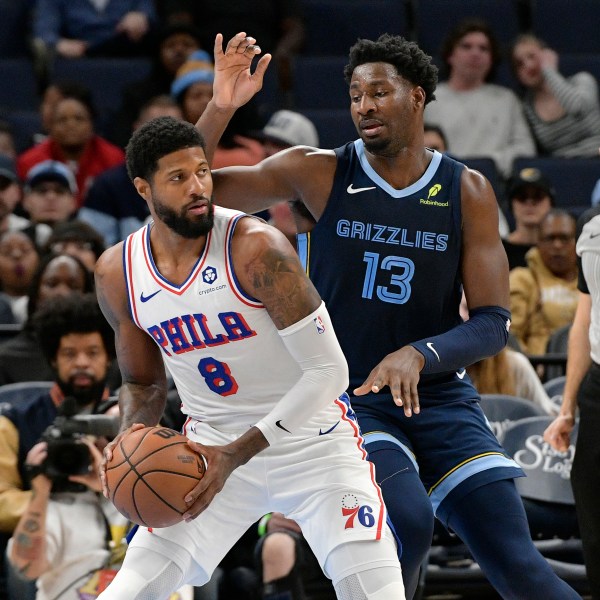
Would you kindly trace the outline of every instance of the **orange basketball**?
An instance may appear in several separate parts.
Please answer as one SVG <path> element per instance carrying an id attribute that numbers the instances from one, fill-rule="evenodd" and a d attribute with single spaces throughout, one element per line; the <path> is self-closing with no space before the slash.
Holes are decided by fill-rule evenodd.
<path id="1" fill-rule="evenodd" d="M 169 428 L 158 426 L 148 427 L 134 431 L 123 437 L 113 449 L 112 458 L 106 469 L 106 480 L 110 499 L 119 511 L 131 521 L 144 526 L 157 528 L 166 527 L 180 522 L 187 509 L 184 498 L 195 486 L 205 473 L 205 464 L 203 458 L 188 447 L 186 437 Z"/>

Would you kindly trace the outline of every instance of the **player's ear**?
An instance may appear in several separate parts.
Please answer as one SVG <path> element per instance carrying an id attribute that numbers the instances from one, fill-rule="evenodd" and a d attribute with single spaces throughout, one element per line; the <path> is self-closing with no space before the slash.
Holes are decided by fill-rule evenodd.
<path id="1" fill-rule="evenodd" d="M 426 96 L 425 92 L 423 88 L 419 86 L 415 86 L 412 90 L 412 97 L 415 108 L 423 109 L 425 104 Z"/>
<path id="2" fill-rule="evenodd" d="M 151 196 L 150 186 L 147 180 L 140 177 L 137 177 L 132 181 L 138 192 L 145 200 L 149 200 Z"/>

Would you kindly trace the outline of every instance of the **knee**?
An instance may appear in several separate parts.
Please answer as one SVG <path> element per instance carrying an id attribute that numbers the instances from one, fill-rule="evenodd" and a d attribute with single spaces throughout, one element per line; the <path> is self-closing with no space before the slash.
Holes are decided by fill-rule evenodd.
<path id="1" fill-rule="evenodd" d="M 283 532 L 275 532 L 268 535 L 263 542 L 261 555 L 263 572 L 262 575 L 263 582 L 268 582 L 285 577 L 290 573 L 294 566 L 296 561 L 296 542 L 294 538 L 288 534 Z"/>

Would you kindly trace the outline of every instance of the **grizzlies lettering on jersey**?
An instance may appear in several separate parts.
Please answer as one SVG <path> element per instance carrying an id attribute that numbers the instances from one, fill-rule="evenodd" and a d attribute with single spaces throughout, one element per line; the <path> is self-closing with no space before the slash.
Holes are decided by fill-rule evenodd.
<path id="1" fill-rule="evenodd" d="M 183 412 L 224 431 L 232 431 L 232 412 L 236 415 L 234 431 L 245 430 L 263 417 L 301 377 L 300 367 L 287 351 L 273 322 L 262 303 L 246 294 L 238 285 L 230 256 L 231 239 L 238 221 L 246 215 L 237 211 L 215 207 L 214 227 L 208 235 L 204 250 L 185 281 L 177 286 L 161 275 L 154 262 L 150 241 L 151 223 L 130 235 L 124 243 L 124 263 L 131 314 L 135 323 L 152 337 L 161 350 L 165 362 L 175 382 L 183 404 Z"/>
<path id="2" fill-rule="evenodd" d="M 407 189 L 395 190 L 368 165 L 361 139 L 335 150 L 338 162 L 332 190 L 325 211 L 311 232 L 299 236 L 299 251 L 310 278 L 326 302 L 350 369 L 350 390 L 362 383 L 376 364 L 388 354 L 411 342 L 448 331 L 460 323 L 459 309 L 462 287 L 460 267 L 461 257 L 461 213 L 460 178 L 464 165 L 436 152 L 423 176 Z M 436 384 L 438 388 L 465 378 L 464 383 L 471 387 L 463 373 L 452 373 L 422 376 L 419 392 L 426 399 L 426 386 Z"/>

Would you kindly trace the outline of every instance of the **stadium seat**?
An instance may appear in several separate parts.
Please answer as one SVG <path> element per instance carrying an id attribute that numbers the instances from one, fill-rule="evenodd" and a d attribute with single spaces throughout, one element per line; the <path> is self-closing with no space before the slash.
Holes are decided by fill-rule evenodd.
<path id="1" fill-rule="evenodd" d="M 526 399 L 515 396 L 503 394 L 482 394 L 481 397 L 480 405 L 494 433 L 501 442 L 505 431 L 517 421 L 526 417 L 539 416 L 545 416 L 546 412 L 541 407 Z"/>
<path id="2" fill-rule="evenodd" d="M 485 20 L 491 27 L 500 43 L 506 47 L 521 31 L 522 26 L 518 0 L 504 0 L 500 3 L 496 0 L 416 0 L 415 24 L 417 40 L 421 48 L 433 56 L 439 56 L 442 43 L 451 29 L 461 21 L 468 18 L 479 18 Z"/>
<path id="3" fill-rule="evenodd" d="M 398 34 L 411 38 L 409 19 L 409 3 L 405 0 L 371 0 L 367 2 L 363 0 L 302 0 L 301 4 L 303 8 L 306 31 L 306 39 L 304 50 L 305 55 L 338 55 L 347 56 L 350 46 L 354 44 L 359 37 L 373 39 L 384 33 Z"/>
<path id="4" fill-rule="evenodd" d="M 358 138 L 358 134 L 351 119 L 350 112 L 348 108 L 342 109 L 299 109 L 297 110 L 311 120 L 317 129 L 319 136 L 319 144 L 321 148 L 335 148 Z"/>
<path id="5" fill-rule="evenodd" d="M 39 100 L 37 89 L 37 84 L 32 61 L 28 58 L 0 58 L 0 81 L 4 84 L 0 86 L 0 110 L 36 110 L 38 106 Z"/>
<path id="6" fill-rule="evenodd" d="M 493 159 L 484 157 L 466 157 L 458 159 L 458 160 L 470 168 L 479 171 L 488 179 L 494 191 L 499 204 L 501 203 L 505 195 L 505 188 L 503 180 L 497 169 L 496 164 Z"/>
<path id="7" fill-rule="evenodd" d="M 296 110 L 309 109 L 323 109 L 327 108 L 338 109 L 349 107 L 349 95 L 348 86 L 344 79 L 343 70 L 348 61 L 347 56 L 311 56 L 297 55 L 294 59 L 292 64 L 294 105 Z"/>
<path id="8" fill-rule="evenodd" d="M 54 381 L 27 381 L 7 384 L 0 386 L 0 414 L 2 414 L 3 408 L 7 406 L 18 402 L 27 398 L 30 393 L 36 391 L 42 391 L 49 390 L 54 385 Z"/>
<path id="9" fill-rule="evenodd" d="M 555 395 L 562 395 L 564 388 L 566 380 L 566 375 L 562 375 L 551 379 L 542 384 L 547 394 L 551 397 Z"/>
<path id="10" fill-rule="evenodd" d="M 600 85 L 600 51 L 596 53 L 561 53 L 559 59 L 559 68 L 561 73 L 566 76 L 570 76 L 576 73 L 584 71 L 591 73 L 597 80 Z"/>
<path id="11" fill-rule="evenodd" d="M 8 122 L 12 128 L 17 152 L 20 153 L 31 147 L 33 143 L 33 135 L 42 131 L 40 112 L 36 110 L 15 110 L 3 115 L 2 118 Z"/>
<path id="12" fill-rule="evenodd" d="M 101 119 L 106 118 L 118 110 L 122 101 L 122 90 L 128 84 L 140 80 L 149 74 L 151 67 L 151 60 L 144 58 L 119 59 L 111 58 L 87 58 L 71 59 L 57 58 L 52 65 L 51 77 L 53 81 L 64 80 L 76 81 L 90 89 L 95 107 Z"/>
<path id="13" fill-rule="evenodd" d="M 576 158 L 542 157 L 531 157 L 529 158 L 517 158 L 513 164 L 513 171 L 518 173 L 521 169 L 532 167 L 540 169 L 545 176 L 550 180 L 556 192 L 556 203 L 557 207 L 567 208 L 578 214 L 591 206 L 591 193 L 597 181 L 600 177 L 600 159 L 594 158 Z"/>
<path id="14" fill-rule="evenodd" d="M 560 54 L 564 52 L 600 53 L 600 39 L 598 35 L 600 28 L 600 12 L 597 0 L 532 0 L 532 31 Z"/>
<path id="15" fill-rule="evenodd" d="M 556 378 L 565 375 L 568 346 L 568 338 L 571 326 L 571 323 L 556 330 L 551 334 L 547 344 L 546 351 L 547 353 L 564 355 L 564 363 L 560 364 L 550 364 L 545 367 L 544 374 L 544 380 L 548 381 Z"/>

